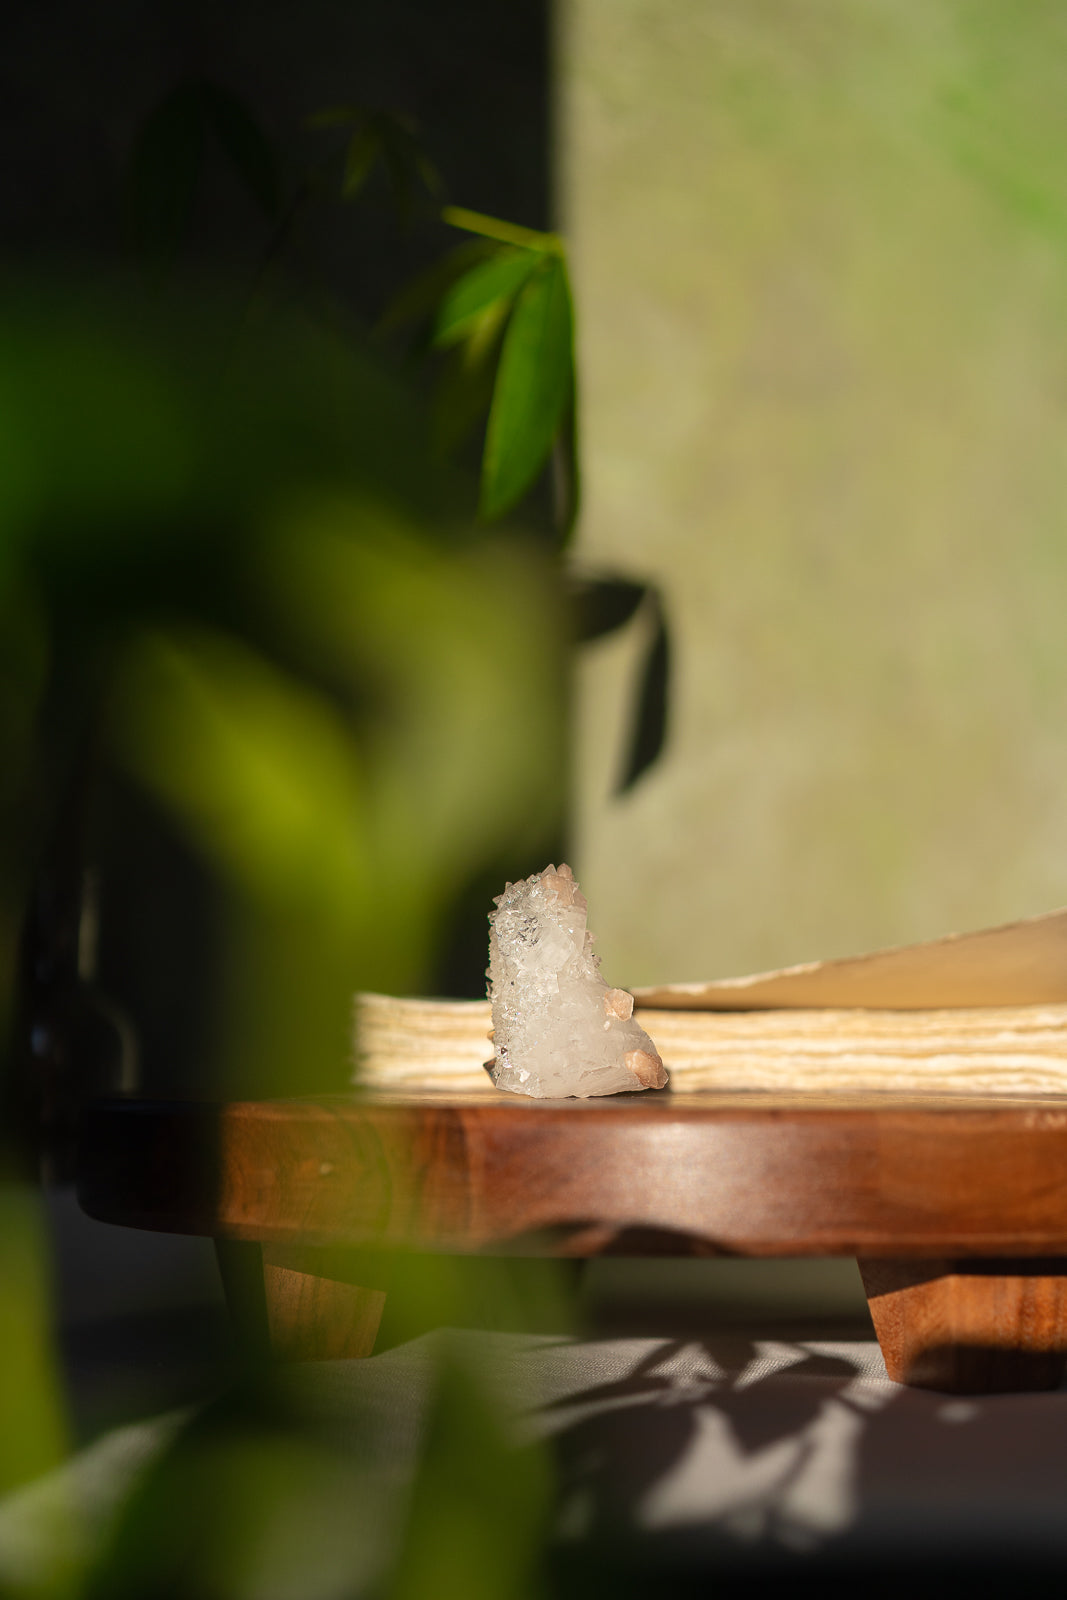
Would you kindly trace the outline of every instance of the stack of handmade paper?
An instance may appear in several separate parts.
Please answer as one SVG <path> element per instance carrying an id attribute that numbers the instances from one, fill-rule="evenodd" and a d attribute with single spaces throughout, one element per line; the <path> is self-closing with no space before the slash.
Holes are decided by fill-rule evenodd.
<path id="1" fill-rule="evenodd" d="M 847 959 L 806 964 L 769 973 L 702 984 L 671 984 L 634 990 L 635 1014 L 669 1073 L 672 1090 L 872 1091 L 1001 1094 L 1067 1094 L 1067 909 L 1001 927 Z M 494 1053 L 490 1001 L 405 1000 L 361 994 L 357 999 L 358 1082 L 380 1089 L 442 1089 L 493 1092 L 486 1064 L 499 1071 L 499 1045 Z M 537 1093 L 595 1092 L 556 1086 Z"/>

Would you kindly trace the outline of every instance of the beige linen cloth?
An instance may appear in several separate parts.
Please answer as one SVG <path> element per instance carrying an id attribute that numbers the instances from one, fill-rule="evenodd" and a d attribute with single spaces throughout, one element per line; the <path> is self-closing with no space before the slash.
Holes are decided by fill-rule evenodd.
<path id="1" fill-rule="evenodd" d="M 378 1583 L 403 1532 L 406 1500 L 437 1360 L 443 1351 L 468 1360 L 493 1383 L 512 1418 L 516 1441 L 538 1435 L 551 1441 L 559 1482 L 553 1541 L 561 1560 L 584 1549 L 599 1550 L 631 1572 L 766 1570 L 811 1576 L 851 1563 L 1003 1559 L 1067 1561 L 1067 1393 L 961 1399 L 909 1390 L 889 1382 L 874 1340 L 749 1338 L 732 1329 L 701 1336 L 578 1340 L 442 1330 L 365 1360 L 310 1364 L 282 1370 L 276 1382 L 307 1421 L 350 1449 L 354 1467 L 336 1506 L 295 1504 L 291 1519 L 275 1516 L 277 1545 L 264 1563 L 263 1600 L 328 1600 L 343 1575 L 343 1593 L 358 1594 Z M 0 1503 L 0 1591 L 46 1579 L 55 1557 L 54 1527 L 59 1508 L 83 1507 L 83 1554 L 100 1544 L 138 1476 L 194 1414 L 182 1412 L 115 1431 L 74 1458 L 66 1468 Z"/>

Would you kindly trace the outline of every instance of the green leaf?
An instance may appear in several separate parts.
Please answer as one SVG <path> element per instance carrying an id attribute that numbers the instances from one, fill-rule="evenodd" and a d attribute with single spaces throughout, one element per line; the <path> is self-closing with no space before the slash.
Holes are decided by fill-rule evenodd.
<path id="1" fill-rule="evenodd" d="M 419 125 L 411 118 L 398 113 L 384 112 L 379 114 L 383 144 L 388 158 L 391 151 L 394 159 L 404 168 L 406 182 L 411 183 L 418 179 L 430 194 L 440 194 L 444 186 L 440 173 L 421 145 Z"/>
<path id="2" fill-rule="evenodd" d="M 438 197 L 444 189 L 440 175 L 420 144 L 417 124 L 405 114 L 352 105 L 326 107 L 306 119 L 306 126 L 315 129 L 349 128 L 353 130 L 346 152 L 341 192 L 344 198 L 351 198 L 361 191 L 378 162 L 383 164 L 397 213 L 402 223 L 409 220 L 421 190 Z"/>
<path id="3" fill-rule="evenodd" d="M 530 1600 L 549 1591 L 539 1581 L 542 1549 L 549 1528 L 554 1488 L 549 1454 L 542 1440 L 516 1446 L 486 1373 L 486 1357 L 479 1364 L 446 1358 L 439 1364 L 420 1440 L 420 1460 L 410 1491 L 407 1519 L 386 1593 L 388 1600 L 504 1600 Z"/>
<path id="4" fill-rule="evenodd" d="M 423 188 L 431 194 L 439 194 L 442 187 L 440 176 L 420 145 L 415 124 L 407 117 L 392 112 L 381 112 L 374 115 L 373 120 L 378 132 L 381 152 L 392 189 L 394 204 L 401 222 L 406 223 L 411 220 L 416 200 Z"/>
<path id="5" fill-rule="evenodd" d="M 453 283 L 476 263 L 485 261 L 488 255 L 495 254 L 496 247 L 485 239 L 472 239 L 407 282 L 387 304 L 375 328 L 376 334 L 385 335 L 402 326 L 429 317 Z"/>
<path id="6" fill-rule="evenodd" d="M 509 308 L 505 302 L 496 302 L 483 311 L 465 342 L 449 350 L 443 363 L 435 393 L 432 415 L 432 435 L 435 448 L 445 456 L 459 447 L 489 410 L 492 399 L 500 338 Z"/>
<path id="7" fill-rule="evenodd" d="M 436 321 L 433 343 L 443 349 L 465 338 L 486 308 L 502 300 L 511 300 L 545 258 L 543 254 L 509 249 L 476 266 L 457 282 L 444 297 Z"/>
<path id="8" fill-rule="evenodd" d="M 144 269 L 160 275 L 173 265 L 187 232 L 202 162 L 204 134 L 204 107 L 198 84 L 186 83 L 173 90 L 145 119 L 136 137 L 130 171 L 130 210 L 134 247 Z"/>
<path id="9" fill-rule="evenodd" d="M 482 467 L 481 514 L 486 518 L 497 516 L 516 503 L 536 479 L 545 462 L 573 391 L 573 318 L 570 292 L 563 258 L 553 255 L 531 276 L 520 293 L 505 336 L 491 408 Z"/>
<path id="10" fill-rule="evenodd" d="M 206 115 L 219 142 L 251 196 L 269 218 L 274 218 L 279 211 L 281 188 L 278 161 L 274 150 L 259 124 L 242 101 L 230 92 L 211 82 L 202 82 L 200 92 Z"/>
<path id="11" fill-rule="evenodd" d="M 5 1177 L 0 1184 L 0 1349 L 4 1350 L 0 1377 L 0 1405 L 5 1423 L 0 1434 L 0 1492 L 5 1493 L 59 1466 L 67 1452 L 61 1383 L 51 1325 L 49 1242 L 40 1199 L 30 1186 Z M 62 1496 L 52 1537 L 65 1535 Z"/>

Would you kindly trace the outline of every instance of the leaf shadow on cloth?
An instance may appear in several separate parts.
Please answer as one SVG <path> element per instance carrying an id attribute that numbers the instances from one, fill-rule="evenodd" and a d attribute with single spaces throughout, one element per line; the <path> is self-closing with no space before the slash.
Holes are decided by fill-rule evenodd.
<path id="1" fill-rule="evenodd" d="M 610 1542 L 637 1532 L 699 1527 L 720 1532 L 728 1542 L 766 1540 L 783 1549 L 808 1549 L 847 1527 L 852 1515 L 856 1452 L 873 1396 L 869 1378 L 847 1357 L 788 1345 L 763 1346 L 729 1333 L 720 1337 L 659 1342 L 622 1375 L 551 1403 L 544 1411 L 545 1425 L 554 1436 L 560 1476 L 560 1537 Z"/>
<path id="2" fill-rule="evenodd" d="M 721 1330 L 710 1338 L 633 1340 L 602 1344 L 585 1384 L 541 1409 L 540 1418 L 555 1447 L 561 1488 L 555 1542 L 563 1576 L 607 1564 L 625 1595 L 657 1592 L 666 1574 L 719 1579 L 732 1574 L 743 1590 L 755 1577 L 770 1584 L 834 1579 L 885 1582 L 936 1572 L 952 1579 L 988 1571 L 995 1593 L 1001 1576 L 1022 1571 L 1038 1585 L 1067 1559 L 1062 1487 L 1067 1478 L 1067 1387 L 1053 1392 L 957 1397 L 890 1383 L 872 1340 L 759 1339 Z"/>

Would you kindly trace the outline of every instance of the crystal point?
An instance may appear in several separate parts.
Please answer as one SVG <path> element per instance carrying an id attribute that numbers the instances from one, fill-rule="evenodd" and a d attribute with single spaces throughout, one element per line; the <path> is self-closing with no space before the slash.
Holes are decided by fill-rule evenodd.
<path id="1" fill-rule="evenodd" d="M 653 1042 L 633 1018 L 633 998 L 624 990 L 609 987 L 599 974 L 599 964 L 586 923 L 587 904 L 568 865 L 550 865 L 541 873 L 506 887 L 490 917 L 489 993 L 492 1004 L 494 1059 L 488 1066 L 495 1086 L 536 1097 L 587 1097 L 666 1086 L 667 1074 Z"/>

